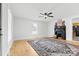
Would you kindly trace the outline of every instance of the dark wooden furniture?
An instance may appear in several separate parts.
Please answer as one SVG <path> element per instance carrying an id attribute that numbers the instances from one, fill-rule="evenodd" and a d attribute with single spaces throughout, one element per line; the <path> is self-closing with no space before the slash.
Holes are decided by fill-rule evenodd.
<path id="1" fill-rule="evenodd" d="M 55 34 L 57 37 L 55 38 L 62 37 L 64 39 L 66 39 L 66 26 L 65 25 L 63 26 L 55 26 Z"/>
<path id="2" fill-rule="evenodd" d="M 76 34 L 76 36 L 79 36 L 79 26 L 73 26 L 73 32 L 77 33 Z"/>

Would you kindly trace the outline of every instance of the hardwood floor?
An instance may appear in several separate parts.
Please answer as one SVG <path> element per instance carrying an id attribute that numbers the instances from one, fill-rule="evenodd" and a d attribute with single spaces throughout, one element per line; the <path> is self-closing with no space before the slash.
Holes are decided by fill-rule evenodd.
<path id="1" fill-rule="evenodd" d="M 22 40 L 18 40 L 14 41 L 14 42 L 12 46 L 8 55 L 13 56 L 38 56 L 38 55 L 34 50 L 27 42 L 28 41 Z"/>
<path id="2" fill-rule="evenodd" d="M 13 42 L 12 46 L 8 55 L 11 56 L 38 56 L 38 54 L 36 52 L 26 40 L 17 40 Z M 72 41 L 60 40 L 62 41 L 66 43 L 66 42 L 74 45 L 74 46 L 79 47 L 79 42 L 77 41 Z M 56 40 L 58 40 L 57 38 Z M 52 39 L 52 38 L 51 37 L 51 39 Z M 78 47 L 78 49 L 79 49 L 79 48 Z"/>

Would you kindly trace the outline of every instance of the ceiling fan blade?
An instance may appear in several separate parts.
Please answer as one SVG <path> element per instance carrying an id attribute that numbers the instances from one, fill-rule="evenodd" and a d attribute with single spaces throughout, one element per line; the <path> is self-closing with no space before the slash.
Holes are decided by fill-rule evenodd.
<path id="1" fill-rule="evenodd" d="M 53 16 L 47 16 L 50 17 L 55 17 Z"/>
<path id="2" fill-rule="evenodd" d="M 42 15 L 45 15 L 41 13 L 39 13 Z"/>
<path id="3" fill-rule="evenodd" d="M 47 14 L 52 14 L 52 12 L 51 12 Z"/>
<path id="4" fill-rule="evenodd" d="M 49 16 L 53 13 L 51 12 L 46 15 Z"/>

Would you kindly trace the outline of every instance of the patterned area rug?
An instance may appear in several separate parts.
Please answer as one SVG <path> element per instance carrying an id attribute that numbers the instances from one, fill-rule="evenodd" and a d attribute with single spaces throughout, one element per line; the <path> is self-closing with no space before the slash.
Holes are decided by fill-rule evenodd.
<path id="1" fill-rule="evenodd" d="M 28 41 L 29 43 L 38 54 L 40 56 L 71 56 L 75 55 L 68 45 L 66 43 L 60 42 L 56 40 L 46 39 L 39 39 L 37 40 L 32 40 Z"/>

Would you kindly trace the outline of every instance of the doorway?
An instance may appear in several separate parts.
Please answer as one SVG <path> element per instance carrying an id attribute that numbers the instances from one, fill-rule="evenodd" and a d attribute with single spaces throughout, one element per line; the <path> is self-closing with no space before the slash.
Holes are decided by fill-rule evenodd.
<path id="1" fill-rule="evenodd" d="M 72 20 L 73 32 L 73 40 L 78 41 L 79 41 L 79 17 L 75 17 L 77 18 L 73 18 Z"/>
<path id="2" fill-rule="evenodd" d="M 73 40 L 78 41 L 79 41 L 79 23 L 73 23 Z"/>

